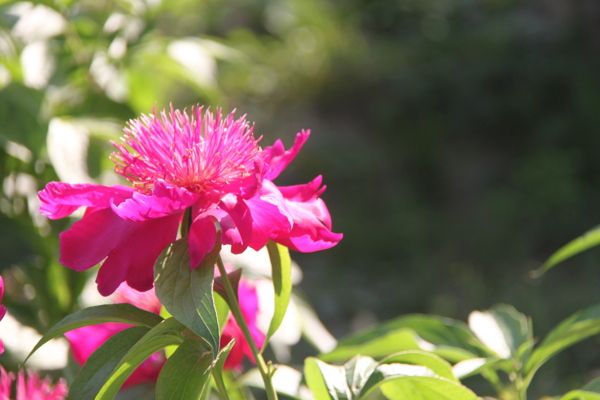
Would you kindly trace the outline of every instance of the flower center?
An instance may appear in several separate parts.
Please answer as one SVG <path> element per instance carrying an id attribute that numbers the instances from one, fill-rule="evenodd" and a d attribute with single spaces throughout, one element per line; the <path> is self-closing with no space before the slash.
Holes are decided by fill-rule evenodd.
<path id="1" fill-rule="evenodd" d="M 207 110 L 202 116 L 203 107 L 192 107 L 190 115 L 172 108 L 168 115 L 164 110 L 158 118 L 155 111 L 153 115 L 143 115 L 138 119 L 129 121 L 121 143 L 113 143 L 119 152 L 112 153 L 111 158 L 115 163 L 115 172 L 123 176 L 131 182 L 135 189 L 143 193 L 149 193 L 153 188 L 155 182 L 160 179 L 170 184 L 185 188 L 195 193 L 233 191 L 243 185 L 247 179 L 261 172 L 264 161 L 263 152 L 253 134 L 253 129 L 245 120 L 245 116 L 234 121 L 233 113 L 223 119 L 219 109 L 214 115 Z"/>

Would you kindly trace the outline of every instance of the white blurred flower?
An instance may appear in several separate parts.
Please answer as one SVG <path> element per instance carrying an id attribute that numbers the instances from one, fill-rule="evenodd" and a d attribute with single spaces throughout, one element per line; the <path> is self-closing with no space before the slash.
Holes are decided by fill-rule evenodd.
<path id="1" fill-rule="evenodd" d="M 31 175 L 24 173 L 15 173 L 13 172 L 3 180 L 3 186 L 4 194 L 9 198 L 15 198 L 15 204 L 18 198 L 25 197 L 27 200 L 28 211 L 35 225 L 39 229 L 41 234 L 45 235 L 49 233 L 50 229 L 47 218 L 46 218 L 39 213 L 39 201 L 37 196 L 38 192 L 37 183 L 36 179 Z"/>
<path id="2" fill-rule="evenodd" d="M 41 41 L 32 42 L 26 45 L 22 51 L 20 58 L 21 66 L 23 73 L 24 84 L 29 87 L 39 90 L 45 88 L 50 80 L 55 68 L 55 62 L 50 50 L 50 45 L 48 41 L 40 40 Z"/>
<path id="3" fill-rule="evenodd" d="M 128 89 L 125 75 L 118 70 L 114 65 L 110 63 L 109 59 L 106 53 L 102 52 L 96 52 L 90 66 L 90 74 L 96 82 L 105 92 L 109 98 L 117 102 L 123 102 L 128 96 Z"/>
<path id="4" fill-rule="evenodd" d="M 20 39 L 25 43 L 31 43 L 41 41 L 45 41 L 64 32 L 67 27 L 67 21 L 61 14 L 46 6 L 40 4 L 33 6 L 32 2 L 21 2 L 11 7 L 8 13 L 20 17 L 12 30 L 12 35 Z"/>
<path id="5" fill-rule="evenodd" d="M 78 124 L 75 124 L 60 118 L 56 117 L 50 120 L 47 137 L 47 148 L 49 159 L 61 181 L 72 183 L 93 183 L 93 179 L 88 175 L 87 164 L 87 155 L 89 143 L 89 133 L 86 128 Z"/>
<path id="6" fill-rule="evenodd" d="M 229 247 L 223 247 L 221 254 L 224 263 L 234 265 L 243 268 L 250 276 L 271 278 L 271 266 L 268 251 L 265 247 L 257 251 L 249 248 L 241 254 L 232 254 Z M 298 265 L 292 260 L 292 271 L 291 276 L 292 284 L 296 285 L 300 283 L 303 277 L 302 272 Z"/>
<path id="7" fill-rule="evenodd" d="M 216 83 L 217 64 L 211 53 L 204 47 L 201 41 L 190 38 L 186 39 L 176 40 L 170 43 L 167 48 L 167 54 L 174 60 L 178 62 L 187 69 L 188 76 L 199 85 L 213 87 Z"/>
<path id="8" fill-rule="evenodd" d="M 42 337 L 35 329 L 21 324 L 8 312 L 0 323 L 0 339 L 4 343 L 5 349 L 22 362 L 35 345 Z M 64 338 L 57 338 L 50 341 L 40 348 L 31 356 L 27 362 L 27 367 L 34 370 L 40 370 L 61 369 L 67 366 L 69 345 Z"/>

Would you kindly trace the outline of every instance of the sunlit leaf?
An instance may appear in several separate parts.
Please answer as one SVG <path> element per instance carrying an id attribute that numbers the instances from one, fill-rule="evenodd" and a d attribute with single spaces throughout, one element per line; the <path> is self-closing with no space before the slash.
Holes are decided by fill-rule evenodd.
<path id="1" fill-rule="evenodd" d="M 342 366 L 330 365 L 312 357 L 305 358 L 304 371 L 305 379 L 308 386 L 316 400 L 352 400 L 352 393 L 347 383 L 346 376 L 346 369 Z"/>
<path id="2" fill-rule="evenodd" d="M 452 319 L 429 315 L 414 314 L 400 317 L 377 325 L 362 332 L 348 336 L 339 341 L 337 347 L 331 352 L 319 355 L 320 360 L 333 361 L 346 360 L 355 354 L 362 354 L 377 358 L 401 351 L 410 350 L 424 350 L 434 352 L 442 357 L 454 362 L 477 357 L 491 355 L 491 353 L 471 331 L 465 323 Z"/>
<path id="3" fill-rule="evenodd" d="M 488 310 L 472 312 L 469 317 L 469 327 L 485 345 L 500 357 L 506 359 L 510 358 L 517 359 L 528 356 L 529 352 L 533 345 L 533 334 L 530 319 L 525 315 L 517 311 L 513 306 L 505 304 L 498 304 Z"/>
<path id="4" fill-rule="evenodd" d="M 595 305 L 574 314 L 562 322 L 548 334 L 531 355 L 525 366 L 525 372 L 530 374 L 535 373 L 536 370 L 549 359 L 561 351 L 589 337 L 600 333 L 600 305 Z"/>
<path id="5" fill-rule="evenodd" d="M 378 363 L 370 357 L 357 355 L 347 362 L 344 366 L 346 373 L 346 380 L 348 386 L 353 393 L 353 396 L 358 396 L 362 387 L 363 387 L 375 369 L 378 365 Z"/>
<path id="6" fill-rule="evenodd" d="M 272 278 L 275 294 L 274 313 L 264 342 L 266 346 L 270 338 L 277 330 L 282 322 L 288 307 L 292 290 L 291 273 L 291 260 L 288 248 L 272 241 L 268 241 L 267 247 L 272 267 Z"/>
<path id="7" fill-rule="evenodd" d="M 404 400 L 408 399 L 413 400 L 478 400 L 479 398 L 469 389 L 459 384 L 442 378 L 430 377 L 413 376 L 407 377 L 395 378 L 382 384 L 380 388 L 384 395 L 391 400 Z"/>
<path id="8" fill-rule="evenodd" d="M 474 393 L 457 382 L 452 375 L 452 380 L 441 377 L 429 367 L 422 365 L 395 363 L 380 363 L 372 373 L 360 392 L 360 398 L 367 398 L 375 389 L 380 389 L 389 399 L 433 400 L 473 400 L 477 399 Z M 448 374 L 447 366 L 443 367 L 436 361 L 419 357 L 419 353 L 413 353 L 413 357 L 407 355 L 399 355 L 398 359 L 405 358 L 411 362 L 420 358 L 443 373 Z"/>
<path id="9" fill-rule="evenodd" d="M 541 267 L 532 273 L 533 276 L 538 277 L 544 274 L 549 269 L 565 260 L 574 256 L 584 251 L 600 244 L 600 226 L 594 228 L 577 238 L 566 244 L 553 254 L 550 257 Z"/>
<path id="10" fill-rule="evenodd" d="M 422 351 L 415 351 L 413 350 L 394 354 L 381 360 L 380 364 L 390 364 L 395 363 L 417 365 L 425 366 L 433 371 L 438 376 L 453 381 L 458 382 L 453 372 L 452 367 L 449 363 L 440 357 L 434 354 Z"/>

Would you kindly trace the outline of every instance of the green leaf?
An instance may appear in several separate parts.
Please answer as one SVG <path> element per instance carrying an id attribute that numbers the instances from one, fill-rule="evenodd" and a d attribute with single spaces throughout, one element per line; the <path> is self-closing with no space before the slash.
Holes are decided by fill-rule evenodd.
<path id="1" fill-rule="evenodd" d="M 217 360 L 215 366 L 212 370 L 213 377 L 217 386 L 221 388 L 221 390 L 230 390 L 233 392 L 237 392 L 237 389 L 226 387 L 223 375 L 223 370 L 224 364 L 229 354 L 235 343 L 235 339 L 233 339 L 219 351 Z"/>
<path id="2" fill-rule="evenodd" d="M 548 334 L 538 347 L 534 350 L 525 366 L 525 373 L 532 374 L 544 363 L 550 358 L 565 349 L 589 337 L 600 333 L 600 305 L 596 305 L 580 311 L 574 314 L 562 322 Z"/>
<path id="3" fill-rule="evenodd" d="M 346 372 L 346 379 L 348 386 L 353 393 L 353 397 L 358 396 L 361 389 L 365 384 L 372 373 L 378 365 L 378 363 L 370 357 L 357 355 L 344 365 Z"/>
<path id="4" fill-rule="evenodd" d="M 205 342 L 193 338 L 189 338 L 184 341 L 167 361 L 163 367 L 157 381 L 156 390 L 156 400 L 197 400 L 205 389 L 206 384 L 209 380 L 212 367 L 213 357 L 212 350 Z"/>
<path id="5" fill-rule="evenodd" d="M 152 327 L 163 321 L 163 318 L 153 313 L 138 308 L 129 304 L 114 304 L 110 305 L 102 305 L 86 308 L 70 315 L 66 317 L 51 328 L 38 342 L 27 357 L 24 362 L 38 349 L 44 344 L 50 340 L 62 335 L 66 332 L 86 326 L 109 322 L 116 322 L 141 326 Z"/>
<path id="6" fill-rule="evenodd" d="M 559 398 L 559 400 L 600 400 L 600 393 L 596 392 L 592 392 L 583 390 L 574 390 L 569 392 L 562 397 Z"/>
<path id="7" fill-rule="evenodd" d="M 385 396 L 391 400 L 404 400 L 408 399 L 413 400 L 478 400 L 478 398 L 470 389 L 451 381 L 442 378 L 430 377 L 410 376 L 412 377 L 402 377 L 393 379 L 381 385 L 381 390 Z"/>
<path id="8" fill-rule="evenodd" d="M 334 350 L 328 353 L 319 356 L 319 358 L 325 361 L 340 361 L 349 359 L 357 354 L 367 355 L 374 358 L 380 358 L 399 351 L 420 349 L 418 341 L 420 339 L 412 329 L 405 328 L 401 328 L 389 332 L 383 333 L 378 337 L 373 337 L 361 342 L 353 340 L 354 336 L 347 338 L 351 340 L 342 339 Z"/>
<path id="9" fill-rule="evenodd" d="M 126 380 L 137 367 L 152 354 L 170 345 L 180 344 L 185 340 L 181 334 L 185 330 L 185 326 L 174 318 L 169 318 L 154 327 L 135 343 L 120 360 L 110 373 L 109 377 L 104 384 L 95 398 L 95 400 L 112 400 Z"/>
<path id="10" fill-rule="evenodd" d="M 230 309 L 228 304 L 226 300 L 222 296 L 217 293 L 214 297 L 215 304 L 215 308 L 217 312 L 218 320 L 221 331 L 222 331 L 229 317 L 230 313 Z"/>
<path id="11" fill-rule="evenodd" d="M 447 318 L 429 315 L 414 314 L 400 317 L 377 325 L 360 333 L 351 335 L 341 340 L 333 351 L 318 356 L 325 361 L 333 361 L 346 360 L 356 354 L 362 354 L 377 358 L 401 351 L 412 350 L 423 350 L 430 351 L 454 362 L 477 357 L 492 355 L 489 351 L 463 322 Z"/>
<path id="12" fill-rule="evenodd" d="M 600 378 L 597 378 L 591 381 L 583 387 L 582 386 L 582 390 L 590 391 L 598 393 L 600 393 Z"/>
<path id="13" fill-rule="evenodd" d="M 352 400 L 352 395 L 351 391 L 348 386 L 346 378 L 346 369 L 342 366 L 330 365 L 312 357 L 305 358 L 304 372 L 307 385 L 311 391 L 316 400 Z"/>
<path id="14" fill-rule="evenodd" d="M 382 362 L 375 369 L 360 391 L 360 399 L 365 398 L 378 388 L 389 398 L 393 400 L 403 400 L 407 399 L 416 400 L 474 400 L 478 398 L 471 391 L 454 380 L 450 380 L 439 376 L 428 366 L 397 363 L 388 364 Z M 446 374 L 449 373 L 445 367 L 440 368 L 440 364 L 430 359 L 420 358 Z M 407 354 L 398 355 L 399 359 L 405 358 L 411 362 L 416 361 L 420 354 L 416 353 L 412 357 Z"/>
<path id="15" fill-rule="evenodd" d="M 126 329 L 112 336 L 94 352 L 90 356 L 86 362 L 78 372 L 70 386 L 68 400 L 93 400 L 96 396 L 116 366 L 129 350 L 146 334 L 151 330 L 147 327 L 138 326 Z"/>
<path id="16" fill-rule="evenodd" d="M 454 375 L 459 379 L 461 379 L 481 373 L 483 375 L 486 371 L 495 370 L 502 370 L 507 371 L 511 370 L 513 366 L 510 360 L 508 360 L 493 357 L 489 358 L 475 358 L 461 361 L 455 364 L 452 368 Z"/>
<path id="17" fill-rule="evenodd" d="M 201 265 L 190 270 L 189 249 L 187 238 L 182 238 L 169 245 L 160 255 L 155 264 L 155 284 L 157 297 L 165 307 L 170 314 L 206 341 L 211 347 L 215 356 L 219 352 L 220 330 L 213 295 L 214 264 L 220 245 L 216 246 L 211 253 L 206 255 Z"/>
<path id="18" fill-rule="evenodd" d="M 458 380 L 453 373 L 452 366 L 445 360 L 434 354 L 421 351 L 412 350 L 391 355 L 380 362 L 382 364 L 389 364 L 396 363 L 416 365 L 420 365 L 425 366 L 433 371 L 438 376 L 458 383 Z"/>
<path id="19" fill-rule="evenodd" d="M 532 275 L 535 277 L 539 277 L 545 273 L 549 269 L 565 260 L 574 256 L 584 251 L 600 244 L 600 226 L 597 226 L 579 237 L 568 243 L 553 254 L 550 257 L 539 269 L 533 271 Z"/>
<path id="20" fill-rule="evenodd" d="M 281 324 L 286 313 L 289 303 L 292 289 L 291 274 L 291 260 L 288 248 L 272 241 L 268 241 L 267 246 L 272 268 L 272 278 L 275 294 L 274 314 L 272 319 L 264 342 L 265 347 L 268 343 L 270 338 L 277 330 Z"/>
<path id="21" fill-rule="evenodd" d="M 470 314 L 469 319 L 469 326 L 472 330 L 488 348 L 501 358 L 506 359 L 510 358 L 518 360 L 522 360 L 528 356 L 530 351 L 533 346 L 533 333 L 530 319 L 525 315 L 517 311 L 513 306 L 505 304 L 498 304 L 485 311 L 475 311 Z"/>

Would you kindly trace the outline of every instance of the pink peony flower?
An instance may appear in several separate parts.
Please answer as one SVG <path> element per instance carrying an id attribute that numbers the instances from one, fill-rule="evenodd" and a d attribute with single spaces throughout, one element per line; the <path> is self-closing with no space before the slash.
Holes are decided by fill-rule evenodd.
<path id="1" fill-rule="evenodd" d="M 319 197 L 325 188 L 321 186 L 321 176 L 306 185 L 279 188 L 272 182 L 297 154 L 310 135 L 308 131 L 299 132 L 292 148 L 287 152 L 279 139 L 272 147 L 261 149 L 253 135 L 253 128 L 242 118 L 235 120 L 232 114 L 224 118 L 218 110 L 215 115 L 199 107 L 192 107 L 190 116 L 177 110 L 142 117 L 129 122 L 121 143 L 115 145 L 118 151 L 110 157 L 116 164 L 115 171 L 131 182 L 134 188 L 119 186 L 107 187 L 99 185 L 51 182 L 39 194 L 41 214 L 53 219 L 66 217 L 81 207 L 87 207 L 84 217 L 60 236 L 60 263 L 75 270 L 84 270 L 104 261 L 97 276 L 98 291 L 105 296 L 112 294 L 123 281 L 141 292 L 152 288 L 154 262 L 163 249 L 176 239 L 178 228 L 186 209 L 192 209 L 189 236 L 191 267 L 196 267 L 214 246 L 217 234 L 214 221 L 220 224 L 223 244 L 232 246 L 232 252 L 241 254 L 248 246 L 258 251 L 271 239 L 302 252 L 315 251 L 333 247 L 343 236 L 331 232 L 331 219 L 325 204 Z"/>
<path id="2" fill-rule="evenodd" d="M 112 336 L 132 326 L 127 324 L 117 323 L 104 323 L 80 328 L 65 333 L 66 338 L 68 339 L 73 357 L 82 366 L 94 351 L 107 341 Z M 115 303 L 129 303 L 147 311 L 159 314 L 162 306 L 155 294 L 153 289 L 146 292 L 139 292 L 131 288 L 124 283 L 119 286 L 114 295 Z M 126 387 L 145 382 L 155 382 L 166 359 L 163 351 L 154 354 L 146 360 L 132 373 L 122 387 Z"/>
<path id="3" fill-rule="evenodd" d="M 0 400 L 62 400 L 66 399 L 68 392 L 68 388 L 66 382 L 61 378 L 53 387 L 49 376 L 42 380 L 37 373 L 30 371 L 22 371 L 15 377 L 15 373 L 8 372 L 0 365 Z M 12 386 L 15 379 L 17 380 L 16 389 L 16 397 L 12 397 Z"/>
<path id="4" fill-rule="evenodd" d="M 1 303 L 3 297 L 4 291 L 4 284 L 3 279 L 0 275 L 0 301 Z M 5 306 L 0 304 L 0 320 L 2 320 L 6 314 L 7 310 L 6 310 Z M 1 355 L 4 351 L 4 345 L 2 341 L 0 339 L 0 353 Z"/>

